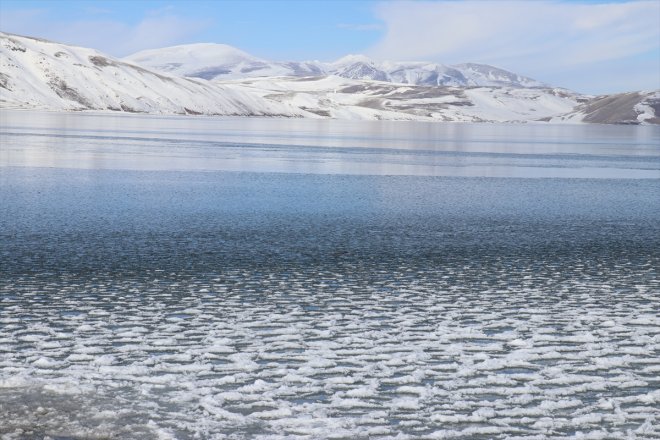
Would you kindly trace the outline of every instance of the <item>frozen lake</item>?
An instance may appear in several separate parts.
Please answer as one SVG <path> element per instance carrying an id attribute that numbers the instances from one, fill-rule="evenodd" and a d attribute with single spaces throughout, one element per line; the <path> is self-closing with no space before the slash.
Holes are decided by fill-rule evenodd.
<path id="1" fill-rule="evenodd" d="M 67 439 L 382 438 L 542 439 L 546 438 L 643 439 L 660 437 L 660 146 L 660 128 L 618 126 L 496 125 L 129 116 L 1 111 L 0 120 L 0 439 Z"/>

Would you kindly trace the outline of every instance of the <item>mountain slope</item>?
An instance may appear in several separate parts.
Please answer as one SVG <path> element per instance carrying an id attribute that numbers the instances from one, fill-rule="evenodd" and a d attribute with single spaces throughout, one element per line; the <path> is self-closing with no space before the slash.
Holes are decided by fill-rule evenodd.
<path id="1" fill-rule="evenodd" d="M 272 115 L 301 116 L 303 112 L 249 93 L 239 91 L 201 80 L 182 78 L 150 71 L 142 67 L 111 58 L 95 50 L 70 46 L 32 38 L 0 33 L 0 101 L 3 106 L 28 107 L 69 110 L 95 109 L 134 112 L 196 114 L 243 115 Z"/>
<path id="2" fill-rule="evenodd" d="M 581 95 L 564 89 L 543 87 L 533 80 L 490 66 L 469 64 L 460 71 L 451 67 L 427 63 L 375 63 L 364 56 L 349 56 L 330 64 L 312 63 L 267 63 L 227 46 L 189 45 L 176 48 L 181 64 L 171 63 L 170 54 L 160 58 L 161 73 L 107 56 L 95 50 L 65 45 L 32 38 L 0 33 L 0 108 L 38 108 L 54 110 L 104 110 L 166 114 L 243 115 L 323 118 L 489 122 L 523 122 L 528 121 L 622 123 L 660 123 L 660 92 L 642 92 L 594 97 Z M 231 60 L 235 75 L 250 75 L 256 72 L 285 72 L 287 75 L 225 80 L 180 77 L 172 74 L 186 72 L 190 65 L 211 76 L 209 61 L 218 55 Z M 148 59 L 155 60 L 155 54 L 146 54 Z M 337 74 L 324 74 L 329 69 Z"/>
<path id="3" fill-rule="evenodd" d="M 590 99 L 574 108 L 571 112 L 551 119 L 556 122 L 576 121 L 592 123 L 615 124 L 638 124 L 642 123 L 653 124 L 660 124 L 660 91 L 653 92 L 633 92 L 600 96 Z"/>
<path id="4" fill-rule="evenodd" d="M 275 62 L 258 58 L 227 45 L 206 43 L 170 47 L 139 52 L 126 58 L 126 60 L 159 71 L 185 76 L 219 80 L 277 76 L 315 76 L 334 75 L 350 79 L 364 79 L 416 85 L 439 86 L 504 86 L 520 88 L 548 87 L 547 85 L 535 80 L 491 66 L 479 64 L 464 64 L 452 66 L 426 62 L 377 62 L 363 55 L 348 55 L 328 64 L 316 61 L 298 62 Z"/>
<path id="5" fill-rule="evenodd" d="M 266 98 L 291 105 L 321 116 L 343 119 L 388 119 L 478 122 L 509 122 L 534 121 L 570 112 L 581 99 L 580 95 L 568 93 L 560 89 L 523 89 L 508 87 L 475 87 L 471 88 L 426 86 L 414 86 L 377 81 L 349 79 L 335 76 L 299 78 L 288 77 L 268 78 L 253 78 L 230 81 L 222 83 L 239 89 L 260 94 Z"/>
<path id="6" fill-rule="evenodd" d="M 199 43 L 142 51 L 129 56 L 125 60 L 157 71 L 170 73 L 180 76 L 200 78 L 210 80 L 216 78 L 230 79 L 260 76 L 301 76 L 322 75 L 326 73 L 318 63 L 310 62 L 272 62 L 251 55 L 229 45 L 208 43 Z"/>
<path id="7" fill-rule="evenodd" d="M 153 68 L 155 70 L 179 76 L 197 77 L 205 79 L 210 79 L 216 76 L 231 73 L 227 66 L 236 66 L 239 70 L 244 69 L 246 70 L 264 63 L 263 61 L 231 46 L 220 44 L 199 43 L 197 44 L 183 45 L 170 47 L 162 50 L 146 50 L 135 54 L 126 59 L 131 62 Z M 213 64 L 218 60 L 222 60 L 223 64 Z"/>
<path id="8" fill-rule="evenodd" d="M 472 82 L 480 85 L 499 86 L 511 86 L 523 88 L 548 87 L 548 85 L 527 77 L 492 66 L 483 64 L 471 63 L 465 63 L 453 66 L 462 73 L 466 79 L 468 83 Z"/>

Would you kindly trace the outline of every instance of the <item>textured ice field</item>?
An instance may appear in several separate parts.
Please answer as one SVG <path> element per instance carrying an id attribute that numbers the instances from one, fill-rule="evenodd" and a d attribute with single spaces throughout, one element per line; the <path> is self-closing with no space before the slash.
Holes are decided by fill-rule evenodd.
<path id="1" fill-rule="evenodd" d="M 294 268 L 273 272 L 230 270 L 216 276 L 184 278 L 152 271 L 140 279 L 99 276 L 83 280 L 64 277 L 42 284 L 38 277 L 3 285 L 3 294 L 0 428 L 3 438 L 40 438 L 44 433 L 56 438 L 521 438 L 656 438 L 660 435 L 658 411 L 660 400 L 660 327 L 657 279 L 649 265 L 595 265 L 593 276 L 527 267 L 511 268 L 505 260 L 485 268 L 467 266 L 420 272 L 404 265 L 381 272 L 347 267 L 329 272 Z"/>
<path id="2" fill-rule="evenodd" d="M 0 440 L 165 439 L 409 439 L 428 438 L 489 439 L 660 439 L 660 130 L 656 127 L 410 124 L 123 116 L 2 111 L 0 159 Z"/>
<path id="3" fill-rule="evenodd" d="M 68 439 L 376 438 L 544 439 L 548 438 L 647 439 L 660 437 L 660 280 L 660 234 L 657 180 L 484 179 L 229 173 L 169 173 L 3 168 L 0 179 L 0 439 Z"/>

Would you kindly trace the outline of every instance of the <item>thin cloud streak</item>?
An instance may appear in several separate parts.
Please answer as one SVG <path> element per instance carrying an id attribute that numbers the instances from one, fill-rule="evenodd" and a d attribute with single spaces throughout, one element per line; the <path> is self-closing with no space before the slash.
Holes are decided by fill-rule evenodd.
<path id="1" fill-rule="evenodd" d="M 371 50 L 371 54 L 396 58 L 443 57 L 450 62 L 479 59 L 483 60 L 516 58 L 522 56 L 534 56 L 550 65 L 558 61 L 563 65 L 587 64 L 639 53 L 660 47 L 660 2 L 650 1 L 602 4 L 580 4 L 550 1 L 521 2 L 517 1 L 492 2 L 472 1 L 443 1 L 439 2 L 387 2 L 377 7 L 377 14 L 386 24 L 387 31 L 384 39 Z"/>

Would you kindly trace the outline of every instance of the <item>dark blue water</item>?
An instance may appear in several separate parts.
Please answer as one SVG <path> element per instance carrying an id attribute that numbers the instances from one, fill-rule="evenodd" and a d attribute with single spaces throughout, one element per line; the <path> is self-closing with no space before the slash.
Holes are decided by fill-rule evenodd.
<path id="1" fill-rule="evenodd" d="M 377 266 L 414 261 L 431 265 L 450 259 L 477 259 L 516 256 L 532 260 L 576 255 L 606 255 L 645 259 L 657 257 L 660 223 L 657 180 L 522 179 L 317 175 L 207 172 L 203 173 L 78 170 L 9 168 L 2 170 L 2 271 L 11 274 L 52 272 L 170 270 L 213 272 L 228 266 L 262 266 L 353 263 L 362 262 Z"/>

